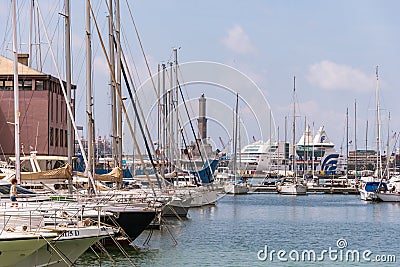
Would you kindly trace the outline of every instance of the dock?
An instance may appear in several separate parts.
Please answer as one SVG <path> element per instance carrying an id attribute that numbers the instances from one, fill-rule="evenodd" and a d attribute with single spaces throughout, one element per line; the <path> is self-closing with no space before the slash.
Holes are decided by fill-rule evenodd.
<path id="1" fill-rule="evenodd" d="M 359 194 L 359 192 L 357 188 L 351 187 L 338 187 L 322 186 L 318 186 L 320 187 L 315 187 L 307 188 L 307 193 L 312 194 L 312 193 L 317 194 L 350 194 L 355 195 Z M 277 193 L 277 189 L 276 186 L 259 184 L 253 184 L 255 185 L 250 185 L 249 190 L 250 193 Z"/>

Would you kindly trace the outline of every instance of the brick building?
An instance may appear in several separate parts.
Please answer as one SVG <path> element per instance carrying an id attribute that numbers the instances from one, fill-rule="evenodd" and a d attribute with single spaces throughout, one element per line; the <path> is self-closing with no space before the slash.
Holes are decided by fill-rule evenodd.
<path id="1" fill-rule="evenodd" d="M 22 53 L 19 57 L 18 71 L 19 73 L 19 98 L 20 120 L 20 133 L 21 153 L 29 154 L 30 150 L 36 150 L 38 155 L 46 155 L 67 156 L 67 118 L 68 114 L 65 101 L 59 81 L 56 77 L 42 73 L 27 66 L 28 59 L 28 55 Z M 15 155 L 14 142 L 14 104 L 13 81 L 13 60 L 0 56 L 0 152 L 7 156 Z"/>

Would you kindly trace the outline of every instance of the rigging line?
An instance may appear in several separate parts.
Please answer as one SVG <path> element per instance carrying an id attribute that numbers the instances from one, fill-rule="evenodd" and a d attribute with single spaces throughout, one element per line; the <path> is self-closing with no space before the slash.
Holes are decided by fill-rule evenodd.
<path id="1" fill-rule="evenodd" d="M 22 51 L 22 41 L 21 43 L 23 32 L 25 29 L 25 27 L 23 27 L 21 31 L 20 29 L 18 32 L 19 38 L 20 41 L 18 42 L 19 46 L 19 50 Z M 17 14 L 19 18 L 23 17 L 21 15 L 21 10 L 25 10 L 24 8 L 26 1 L 22 1 L 24 2 L 20 5 L 19 6 L 17 13 Z M 21 29 L 20 22 L 22 21 L 18 20 L 18 28 Z"/>
<path id="2" fill-rule="evenodd" d="M 4 36 L 1 46 L 2 55 L 6 48 L 6 42 L 8 38 L 7 38 L 11 31 L 11 26 L 10 28 L 9 22 L 11 19 L 11 15 L 12 9 L 9 5 L 7 8 L 7 10 L 9 10 L 7 19 L 6 20 L 6 25 L 5 29 Z M 10 5 L 11 5 L 11 1 L 8 1 Z"/>
<path id="3" fill-rule="evenodd" d="M 156 166 L 154 162 L 153 157 L 151 153 L 147 138 L 145 133 L 143 127 L 137 107 L 135 103 L 133 94 L 128 81 L 125 69 L 121 59 L 121 66 L 123 75 L 128 92 L 130 97 L 131 103 L 134 109 L 137 120 L 138 125 L 143 138 L 147 153 L 148 153 L 149 159 L 152 165 L 154 173 L 155 173 L 158 184 L 161 189 L 161 185 Z M 152 145 L 153 150 L 154 150 L 154 146 Z M 153 144 L 153 143 L 150 138 L 151 143 Z M 155 153 L 155 151 L 152 152 Z"/>
<path id="4" fill-rule="evenodd" d="M 121 49 L 121 66 L 123 66 L 123 62 L 125 64 L 127 73 L 130 79 L 130 81 L 132 85 L 134 93 L 134 99 L 138 99 L 137 91 L 132 79 L 131 73 L 130 73 L 125 55 L 125 54 L 123 51 L 123 49 Z M 150 131 L 149 131 L 147 123 L 146 123 L 144 124 L 147 136 L 147 137 L 150 141 L 153 154 L 156 155 L 156 151 L 154 147 L 154 144 L 151 137 Z M 142 121 L 146 121 L 145 117 L 143 113 L 143 110 L 140 104 L 140 101 L 137 101 L 137 104 L 139 108 L 140 114 Z M 114 45 L 117 46 L 116 39 L 114 38 L 113 37 Z M 157 163 L 159 163 L 158 158 L 157 159 Z M 140 120 L 140 118 L 137 119 Z"/>
<path id="5" fill-rule="evenodd" d="M 58 19 L 57 24 L 55 28 L 52 36 L 50 40 L 48 41 L 52 42 L 48 44 L 50 47 L 51 43 L 52 45 L 56 34 L 56 32 L 57 32 L 60 20 L 60 17 L 58 17 Z M 48 48 L 47 51 L 42 61 L 43 63 L 46 62 L 48 56 L 50 52 Z M 58 48 L 58 45 L 57 46 Z"/>
<path id="6" fill-rule="evenodd" d="M 132 12 L 130 7 L 129 2 L 130 1 L 126 0 L 126 2 L 129 12 L 131 19 L 132 22 L 136 33 L 141 50 L 145 61 L 148 72 L 150 76 L 151 81 L 153 86 L 154 91 L 157 92 L 156 86 L 151 72 L 147 58 L 145 54 L 141 39 L 133 17 Z"/>
<path id="7" fill-rule="evenodd" d="M 132 62 L 137 78 L 137 80 L 136 84 L 141 84 L 141 81 L 136 64 L 135 63 L 131 47 L 130 46 L 125 34 L 124 29 L 125 28 L 121 27 L 121 34 L 123 38 L 128 49 L 129 55 L 130 53 L 130 58 Z"/>
<path id="8" fill-rule="evenodd" d="M 111 75 L 111 77 L 118 90 L 116 90 L 119 102 L 126 119 L 134 144 L 139 155 L 139 158 L 145 174 L 147 178 L 151 185 L 152 185 L 147 170 L 146 171 L 144 160 L 141 154 L 139 145 L 138 144 L 133 128 L 128 116 L 127 111 L 122 99 L 121 90 L 119 90 L 119 86 L 116 82 L 115 77 L 114 75 Z M 107 51 L 104 44 L 103 38 L 101 37 L 99 28 L 97 22 L 96 17 L 95 19 L 94 14 L 90 1 L 88 1 L 88 3 L 93 19 L 102 49 L 106 59 L 110 73 L 112 69 L 111 64 L 111 63 L 107 54 Z M 154 196 L 156 196 L 156 194 L 153 186 L 151 186 Z M 161 189 L 161 184 L 159 184 L 159 188 Z"/>

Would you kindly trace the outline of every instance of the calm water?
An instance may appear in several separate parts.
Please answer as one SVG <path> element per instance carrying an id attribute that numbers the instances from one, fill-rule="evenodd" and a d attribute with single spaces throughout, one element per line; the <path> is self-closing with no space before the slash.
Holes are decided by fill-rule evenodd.
<path id="1" fill-rule="evenodd" d="M 139 266 L 292 266 L 397 266 L 400 261 L 399 237 L 400 221 L 400 205 L 392 203 L 372 203 L 360 201 L 359 196 L 345 195 L 327 195 L 283 196 L 275 194 L 251 194 L 242 196 L 226 196 L 219 201 L 217 205 L 190 210 L 190 218 L 184 221 L 172 220 L 168 221 L 168 226 L 179 244 L 175 245 L 167 231 L 155 231 L 147 248 L 142 246 L 149 232 L 143 233 L 134 243 L 143 248 L 139 252 L 129 251 L 135 264 Z M 104 257 L 100 263 L 93 253 L 87 252 L 78 262 L 77 266 L 112 266 L 113 262 Z M 286 254 L 281 256 L 288 262 L 280 262 L 276 254 L 264 261 L 258 260 L 257 253 L 268 245 L 268 253 L 272 250 L 285 250 Z M 396 255 L 397 263 L 383 263 L 371 262 L 378 256 Z M 131 266 L 118 251 L 110 251 L 118 266 Z M 316 261 L 302 260 L 301 253 L 305 250 L 312 250 L 316 252 Z M 351 256 L 346 257 L 347 250 L 357 250 L 360 254 L 360 262 L 353 262 Z M 373 260 L 366 263 L 361 254 L 366 250 L 370 250 L 372 254 L 366 254 L 366 258 Z M 337 239 L 344 239 L 340 246 L 347 243 L 347 247 L 339 249 L 337 245 Z M 332 252 L 330 259 L 328 252 L 320 256 L 323 251 L 330 248 L 339 252 Z M 299 263 L 290 259 L 289 252 L 294 260 L 299 252 Z M 318 258 L 325 257 L 322 262 Z M 260 257 L 265 255 L 261 252 Z"/>

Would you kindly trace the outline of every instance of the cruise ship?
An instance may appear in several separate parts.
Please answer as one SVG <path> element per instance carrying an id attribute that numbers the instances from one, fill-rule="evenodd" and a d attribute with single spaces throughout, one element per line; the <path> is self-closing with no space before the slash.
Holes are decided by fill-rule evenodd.
<path id="1" fill-rule="evenodd" d="M 269 175 L 276 176 L 285 173 L 288 175 L 292 172 L 292 155 L 289 155 L 290 151 L 289 143 L 283 141 L 271 142 L 268 140 L 267 142 L 257 141 L 251 144 L 244 146 L 239 156 L 240 168 L 243 176 L 247 178 L 264 178 Z M 311 172 L 313 167 L 315 174 L 336 174 L 345 172 L 345 158 L 335 150 L 334 145 L 330 140 L 323 126 L 321 126 L 314 136 L 309 126 L 296 144 L 296 155 L 298 171 Z"/>

